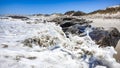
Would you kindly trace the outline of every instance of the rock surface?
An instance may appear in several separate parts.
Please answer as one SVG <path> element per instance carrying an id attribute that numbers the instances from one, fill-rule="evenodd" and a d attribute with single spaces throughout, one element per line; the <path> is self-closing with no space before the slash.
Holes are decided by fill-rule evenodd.
<path id="1" fill-rule="evenodd" d="M 97 28 L 93 29 L 93 31 L 89 33 L 89 34 L 92 39 L 93 40 L 98 44 L 103 47 L 110 46 L 116 47 L 117 44 L 120 38 L 120 32 L 115 28 L 112 27 L 106 30 L 103 28 Z"/>
<path id="2" fill-rule="evenodd" d="M 56 18 L 51 21 L 56 22 L 58 23 L 56 24 L 59 24 L 62 28 L 62 29 L 65 33 L 68 38 L 69 36 L 69 34 L 77 35 L 81 37 L 82 36 L 86 36 L 87 35 L 86 31 L 87 29 L 91 30 L 89 34 L 92 40 L 94 40 L 96 43 L 97 44 L 101 46 L 101 47 L 105 47 L 110 46 L 116 47 L 117 44 L 120 38 L 120 33 L 117 28 L 112 27 L 108 29 L 106 29 L 102 27 L 96 28 L 98 27 L 93 27 L 89 24 L 93 21 L 88 21 L 85 19 L 80 19 L 73 17 L 58 17 L 60 18 Z"/>
<path id="3" fill-rule="evenodd" d="M 82 19 L 71 17 L 63 17 L 61 18 L 56 18 L 51 21 L 57 22 L 57 24 L 59 24 L 62 28 L 62 29 L 65 33 L 69 33 L 74 34 L 81 36 L 85 36 L 87 34 L 85 32 L 86 28 L 92 26 L 88 24 L 93 22 L 92 21 L 88 21 L 84 19 Z"/>

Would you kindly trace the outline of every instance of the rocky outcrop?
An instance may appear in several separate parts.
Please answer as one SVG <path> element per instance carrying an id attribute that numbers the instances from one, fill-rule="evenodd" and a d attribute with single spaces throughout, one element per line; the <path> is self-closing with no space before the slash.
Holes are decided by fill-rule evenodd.
<path id="1" fill-rule="evenodd" d="M 62 27 L 63 32 L 65 33 L 68 38 L 69 38 L 69 34 L 81 36 L 79 37 L 84 36 L 88 35 L 87 34 L 86 30 L 88 29 L 92 30 L 91 31 L 89 34 L 93 41 L 94 40 L 96 43 L 96 44 L 100 45 L 102 47 L 111 46 L 116 47 L 117 44 L 120 38 L 120 33 L 117 29 L 112 27 L 108 29 L 106 29 L 102 27 L 96 28 L 97 27 L 93 27 L 89 24 L 93 22 L 92 21 L 88 21 L 85 19 L 81 19 L 73 17 L 60 17 L 53 19 L 52 22 L 55 22 Z"/>
<path id="2" fill-rule="evenodd" d="M 89 33 L 89 34 L 92 39 L 93 40 L 97 43 L 95 44 L 98 44 L 102 47 L 111 46 L 116 47 L 117 44 L 120 38 L 120 32 L 115 28 L 112 27 L 108 29 L 107 30 L 103 28 L 97 28 L 93 29 L 93 31 Z"/>
<path id="3" fill-rule="evenodd" d="M 68 11 L 67 13 L 66 11 L 64 15 L 77 16 L 81 16 L 87 14 L 81 11 Z"/>
<path id="4" fill-rule="evenodd" d="M 52 22 L 55 22 L 63 28 L 61 29 L 65 32 L 66 36 L 68 33 L 75 34 L 81 36 L 87 35 L 85 33 L 85 29 L 88 27 L 90 27 L 89 23 L 92 23 L 92 21 L 88 21 L 85 19 L 81 19 L 73 17 L 60 17 L 53 19 Z"/>
<path id="5" fill-rule="evenodd" d="M 91 21 L 87 21 L 86 19 L 73 17 L 72 16 L 70 17 L 62 16 L 64 17 L 57 17 L 49 21 L 50 22 L 55 22 L 57 24 L 61 24 L 59 25 L 64 24 L 68 22 L 70 23 L 70 22 L 74 24 L 78 23 L 82 25 L 83 24 L 87 24 L 93 22 Z"/>

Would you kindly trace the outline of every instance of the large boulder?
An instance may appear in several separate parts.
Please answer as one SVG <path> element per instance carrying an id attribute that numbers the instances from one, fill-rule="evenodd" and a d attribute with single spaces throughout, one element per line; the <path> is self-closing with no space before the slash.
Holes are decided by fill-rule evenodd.
<path id="1" fill-rule="evenodd" d="M 89 34 L 93 41 L 94 40 L 96 43 L 97 44 L 101 46 L 99 47 L 103 47 L 110 46 L 116 47 L 117 44 L 120 38 L 120 32 L 115 28 L 112 27 L 108 29 L 100 28 L 94 28 L 93 31 L 89 33 Z"/>

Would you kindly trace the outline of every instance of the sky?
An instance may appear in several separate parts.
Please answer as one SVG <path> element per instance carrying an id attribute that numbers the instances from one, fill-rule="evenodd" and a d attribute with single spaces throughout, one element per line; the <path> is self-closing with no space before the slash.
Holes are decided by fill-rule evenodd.
<path id="1" fill-rule="evenodd" d="M 0 14 L 44 14 L 59 13 L 65 13 L 67 11 L 73 10 L 78 11 L 82 11 L 87 13 L 91 12 L 95 10 L 102 9 L 106 8 L 106 7 L 120 4 L 120 0 L 0 0 Z"/>

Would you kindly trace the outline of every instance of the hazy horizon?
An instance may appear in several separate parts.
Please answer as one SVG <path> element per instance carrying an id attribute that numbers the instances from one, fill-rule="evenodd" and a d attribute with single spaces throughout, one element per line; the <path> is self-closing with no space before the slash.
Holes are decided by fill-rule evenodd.
<path id="1" fill-rule="evenodd" d="M 1 16 L 3 14 L 45 14 L 60 13 L 65 13 L 67 11 L 72 11 L 70 10 L 78 11 L 82 11 L 88 13 L 99 9 L 103 9 L 107 7 L 116 5 L 120 4 L 120 1 L 118 0 L 43 0 L 45 1 L 41 0 L 1 0 L 0 3 L 1 8 L 0 6 L 1 13 L 0 11 Z"/>

